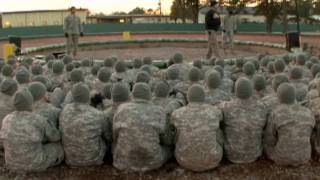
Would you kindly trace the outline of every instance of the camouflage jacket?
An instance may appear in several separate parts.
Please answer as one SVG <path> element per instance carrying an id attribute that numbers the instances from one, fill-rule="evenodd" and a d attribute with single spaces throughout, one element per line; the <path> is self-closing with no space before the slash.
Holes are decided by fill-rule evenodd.
<path id="1" fill-rule="evenodd" d="M 208 170 L 214 168 L 218 165 L 222 158 L 223 152 L 222 145 L 222 134 L 219 125 L 222 120 L 222 111 L 210 105 L 204 104 L 194 103 L 190 103 L 190 104 L 177 110 L 173 112 L 171 120 L 175 127 L 177 131 L 176 140 L 175 157 L 179 164 L 184 167 L 191 170 L 196 171 L 203 171 Z"/>
<path id="2" fill-rule="evenodd" d="M 163 165 L 168 158 L 168 153 L 165 147 L 160 140 L 160 136 L 166 133 L 166 128 L 168 125 L 165 114 L 161 108 L 152 104 L 152 102 L 135 98 L 132 102 L 126 103 L 119 106 L 113 118 L 113 164 L 117 169 L 133 171 L 146 171 L 156 169 Z"/>
<path id="3" fill-rule="evenodd" d="M 251 98 L 247 100 L 235 99 L 229 102 L 224 103 L 222 107 L 224 116 L 223 126 L 224 134 L 224 148 L 226 153 L 226 157 L 232 162 L 237 163 L 247 163 L 252 162 L 259 158 L 262 153 L 262 141 L 263 131 L 266 124 L 267 118 L 267 113 L 264 105 Z"/>
<path id="4" fill-rule="evenodd" d="M 224 91 L 218 88 L 216 89 L 208 89 L 208 88 L 205 90 L 206 94 L 206 102 L 212 105 L 216 105 L 222 102 L 223 101 L 230 101 L 231 99 L 231 98 L 228 93 L 225 92 L 227 91 Z"/>
<path id="5" fill-rule="evenodd" d="M 44 170 L 49 167 L 46 162 L 48 154 L 44 150 L 43 143 L 50 142 L 56 142 L 60 141 L 61 137 L 59 131 L 43 117 L 37 114 L 30 112 L 23 111 L 23 112 L 15 111 L 3 118 L 2 128 L 0 132 L 0 136 L 4 144 L 5 152 L 5 157 L 6 165 L 9 169 L 13 170 L 34 171 L 39 171 Z"/>
<path id="6" fill-rule="evenodd" d="M 110 128 L 108 128 L 108 124 L 105 119 L 103 113 L 88 105 L 88 104 L 73 103 L 66 105 L 60 115 L 60 121 L 59 125 L 62 133 L 62 142 L 64 147 L 66 163 L 72 166 L 82 166 L 99 165 L 103 163 L 103 159 L 106 152 L 106 144 L 103 138 L 108 140 L 111 138 L 107 136 L 111 133 L 106 131 Z"/>
<path id="7" fill-rule="evenodd" d="M 179 101 L 174 98 L 165 98 L 153 97 L 152 100 L 153 104 L 160 106 L 165 112 L 165 113 L 169 115 L 170 114 L 175 110 L 181 107 L 182 105 Z"/>
<path id="8" fill-rule="evenodd" d="M 297 104 L 289 105 L 284 104 L 280 104 L 273 110 L 271 116 L 269 117 L 267 127 L 265 133 L 264 139 L 265 149 L 267 156 L 278 164 L 287 165 L 298 165 L 306 162 L 311 159 L 311 145 L 310 140 L 312 131 L 315 124 L 314 118 L 310 110 Z"/>
<path id="9" fill-rule="evenodd" d="M 53 125 L 57 128 L 58 128 L 59 117 L 61 110 L 62 109 L 59 109 L 53 105 L 48 103 L 43 100 L 40 100 L 34 104 L 34 113 L 36 113 L 44 117 Z"/>

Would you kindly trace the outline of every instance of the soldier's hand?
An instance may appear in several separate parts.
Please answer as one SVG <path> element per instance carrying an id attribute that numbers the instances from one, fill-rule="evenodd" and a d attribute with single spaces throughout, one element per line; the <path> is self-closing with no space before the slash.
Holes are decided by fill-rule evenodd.
<path id="1" fill-rule="evenodd" d="M 68 38 L 68 33 L 65 33 L 65 37 Z"/>
<path id="2" fill-rule="evenodd" d="M 82 38 L 84 36 L 83 32 L 81 32 L 80 35 Z"/>

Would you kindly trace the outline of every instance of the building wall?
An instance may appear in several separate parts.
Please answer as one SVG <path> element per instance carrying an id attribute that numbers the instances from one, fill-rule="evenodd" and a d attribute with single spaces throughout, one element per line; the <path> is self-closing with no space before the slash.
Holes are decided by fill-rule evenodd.
<path id="1" fill-rule="evenodd" d="M 69 11 L 60 10 L 62 11 L 35 12 L 37 11 L 27 12 L 22 13 L 20 12 L 18 13 L 2 14 L 2 27 L 24 27 L 41 26 L 62 25 L 63 25 L 64 18 L 68 15 L 69 15 Z M 86 23 L 87 12 L 85 11 L 78 11 L 77 14 L 81 19 L 82 23 Z"/>

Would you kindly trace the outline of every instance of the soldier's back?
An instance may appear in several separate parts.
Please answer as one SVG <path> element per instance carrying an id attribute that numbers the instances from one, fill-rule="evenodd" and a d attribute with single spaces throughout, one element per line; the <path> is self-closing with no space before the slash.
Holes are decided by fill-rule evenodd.
<path id="1" fill-rule="evenodd" d="M 166 119 L 165 114 L 160 107 L 154 105 L 150 102 L 143 100 L 133 100 L 132 102 L 123 104 L 119 106 L 117 111 L 114 116 L 113 123 L 113 140 L 114 144 L 113 151 L 113 165 L 117 168 L 121 170 L 142 171 L 146 171 L 158 168 L 166 161 L 167 155 L 164 149 L 160 144 L 160 134 L 163 133 L 166 125 Z"/>
<path id="2" fill-rule="evenodd" d="M 224 119 L 223 123 L 224 125 L 224 146 L 227 158 L 231 161 L 237 163 L 245 163 L 252 162 L 259 158 L 262 153 L 262 140 L 263 130 L 266 124 L 267 118 L 267 112 L 263 104 L 256 101 L 252 99 L 245 100 L 235 99 L 229 102 L 224 103 L 223 107 Z"/>
<path id="3" fill-rule="evenodd" d="M 173 112 L 172 117 L 172 122 L 177 130 L 175 156 L 179 164 L 186 168 L 190 169 L 194 171 L 203 171 L 211 169 L 217 166 L 222 158 L 223 151 L 221 145 L 222 147 L 222 142 L 218 140 L 219 135 L 220 131 L 219 124 L 222 119 L 222 112 L 218 109 L 212 106 L 204 104 L 190 104 L 187 106 L 179 109 Z"/>
<path id="4" fill-rule="evenodd" d="M 65 152 L 66 162 L 69 165 L 76 166 L 80 166 L 99 165 L 103 163 L 103 158 L 105 154 L 106 150 L 106 144 L 102 138 L 104 131 L 105 125 L 103 113 L 86 104 L 72 103 L 65 106 L 60 116 L 60 127 L 62 134 L 62 140 Z"/>

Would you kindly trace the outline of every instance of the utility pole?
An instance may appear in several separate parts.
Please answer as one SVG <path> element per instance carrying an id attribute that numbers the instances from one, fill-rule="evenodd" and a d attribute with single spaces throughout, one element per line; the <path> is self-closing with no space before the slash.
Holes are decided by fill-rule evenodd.
<path id="1" fill-rule="evenodd" d="M 299 9 L 299 5 L 298 0 L 295 0 L 296 12 L 297 27 L 297 30 L 300 35 L 301 30 L 300 32 L 300 18 Z"/>
<path id="2" fill-rule="evenodd" d="M 160 15 L 162 15 L 162 7 L 161 0 L 159 0 L 158 7 L 159 5 L 158 9 L 159 7 Z"/>

